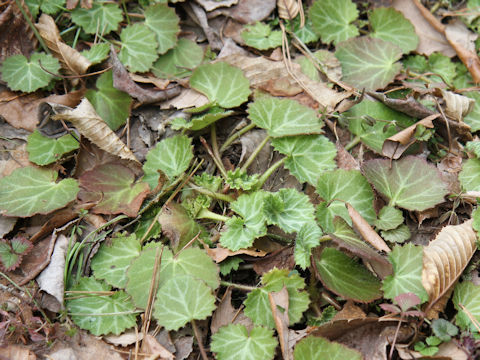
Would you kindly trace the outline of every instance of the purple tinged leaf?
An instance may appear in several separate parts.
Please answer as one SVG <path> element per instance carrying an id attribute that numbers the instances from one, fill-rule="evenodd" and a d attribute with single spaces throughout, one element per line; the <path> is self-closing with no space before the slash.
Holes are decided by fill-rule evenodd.
<path id="1" fill-rule="evenodd" d="M 407 292 L 409 293 L 405 293 L 397 295 L 394 299 L 394 300 L 400 307 L 402 311 L 402 312 L 406 312 L 409 309 L 421 304 L 421 299 L 415 294 L 411 292 Z"/>

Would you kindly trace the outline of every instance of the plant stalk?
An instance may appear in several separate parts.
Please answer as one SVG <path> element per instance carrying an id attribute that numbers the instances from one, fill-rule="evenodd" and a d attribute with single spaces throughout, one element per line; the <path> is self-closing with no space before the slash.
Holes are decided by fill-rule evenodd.
<path id="1" fill-rule="evenodd" d="M 279 167 L 285 162 L 286 156 L 275 163 L 266 170 L 259 179 L 256 186 L 256 190 L 257 189 L 263 188 L 262 187 L 266 181 L 278 167 Z"/>
<path id="2" fill-rule="evenodd" d="M 347 151 L 351 150 L 353 148 L 358 144 L 361 142 L 361 138 L 358 136 L 356 136 L 343 148 Z"/>
<path id="3" fill-rule="evenodd" d="M 222 153 L 238 138 L 250 130 L 254 128 L 255 128 L 256 124 L 251 123 L 250 124 L 244 127 L 230 136 L 224 143 L 221 147 L 219 151 L 221 153 Z"/>
<path id="4" fill-rule="evenodd" d="M 251 291 L 257 289 L 256 287 L 245 285 L 233 283 L 228 281 L 222 280 L 220 283 L 222 286 L 231 287 L 241 290 L 246 291 Z"/>
<path id="5" fill-rule="evenodd" d="M 196 185 L 189 181 L 188 185 L 195 191 L 205 195 L 209 196 L 218 200 L 224 201 L 229 203 L 234 201 L 234 200 L 231 196 L 224 194 L 216 192 L 211 191 L 211 190 L 200 187 Z"/>
<path id="6" fill-rule="evenodd" d="M 191 324 L 194 331 L 195 337 L 196 337 L 199 348 L 202 358 L 202 360 L 209 360 L 203 344 L 200 332 L 196 324 L 195 320 L 192 320 Z"/>
<path id="7" fill-rule="evenodd" d="M 208 219 L 216 221 L 220 221 L 225 222 L 229 220 L 231 218 L 226 216 L 220 215 L 209 210 L 204 208 L 199 213 L 196 218 L 199 219 Z"/>
<path id="8" fill-rule="evenodd" d="M 246 171 L 251 164 L 268 142 L 270 140 L 270 136 L 266 136 L 264 139 L 257 147 L 252 153 L 241 168 L 241 170 L 246 172 Z"/>
<path id="9" fill-rule="evenodd" d="M 34 33 L 41 46 L 47 54 L 51 54 L 49 49 L 46 45 L 38 31 L 32 22 L 30 18 L 23 7 L 20 1 L 21 0 L 15 0 L 15 2 L 17 6 L 18 7 L 27 23 Z"/>

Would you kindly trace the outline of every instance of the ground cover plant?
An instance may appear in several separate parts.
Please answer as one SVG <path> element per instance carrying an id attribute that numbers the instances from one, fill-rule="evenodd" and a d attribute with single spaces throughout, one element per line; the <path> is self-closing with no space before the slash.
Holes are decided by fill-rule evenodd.
<path id="1" fill-rule="evenodd" d="M 118 1 L 10 0 L 0 4 L 0 65 L 0 323 L 0 356 L 7 358 L 65 357 L 67 353 L 78 358 L 247 359 L 402 359 L 431 358 L 474 359 L 479 356 L 480 291 L 477 248 L 480 215 L 476 204 L 480 194 L 480 116 L 479 1 L 228 0 L 162 1 Z"/>

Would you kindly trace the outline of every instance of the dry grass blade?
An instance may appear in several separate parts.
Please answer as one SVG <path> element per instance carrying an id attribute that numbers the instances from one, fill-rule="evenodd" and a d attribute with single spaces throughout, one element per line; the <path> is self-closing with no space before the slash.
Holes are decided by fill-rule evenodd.
<path id="1" fill-rule="evenodd" d="M 278 13 L 280 18 L 288 20 L 294 19 L 297 15 L 299 12 L 300 8 L 298 2 L 295 0 L 277 0 L 277 7 Z"/>
<path id="2" fill-rule="evenodd" d="M 39 32 L 41 37 L 44 39 L 48 47 L 53 53 L 53 54 L 60 62 L 62 66 L 68 73 L 76 75 L 85 74 L 86 71 L 91 64 L 92 63 L 76 50 L 64 43 L 62 40 L 58 29 L 53 18 L 45 14 L 42 14 L 39 19 L 38 23 L 35 25 Z"/>
<path id="3" fill-rule="evenodd" d="M 52 120 L 62 120 L 71 122 L 81 134 L 87 138 L 93 143 L 103 150 L 111 154 L 118 156 L 123 159 L 131 160 L 138 163 L 138 161 L 130 150 L 118 137 L 99 116 L 89 101 L 85 97 L 75 109 L 66 111 L 66 112 L 52 116 Z"/>
<path id="4" fill-rule="evenodd" d="M 430 318 L 429 311 L 433 309 L 438 302 L 442 303 L 442 299 L 445 294 L 449 292 L 467 265 L 476 250 L 476 234 L 472 227 L 472 220 L 469 220 L 460 225 L 452 226 L 446 226 L 428 246 L 424 248 L 422 283 L 429 296 L 429 300 L 425 311 Z"/>

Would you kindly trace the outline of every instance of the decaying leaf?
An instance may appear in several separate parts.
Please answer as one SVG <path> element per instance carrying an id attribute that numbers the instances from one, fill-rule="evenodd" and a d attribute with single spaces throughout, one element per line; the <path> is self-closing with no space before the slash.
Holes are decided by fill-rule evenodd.
<path id="1" fill-rule="evenodd" d="M 137 163 L 139 162 L 134 155 L 118 137 L 98 115 L 89 101 L 85 97 L 75 109 L 66 111 L 60 114 L 54 115 L 50 118 L 54 120 L 63 120 L 71 122 L 83 136 L 87 137 L 92 142 L 100 148 L 105 151 L 120 157 L 121 158 L 131 160 Z"/>
<path id="2" fill-rule="evenodd" d="M 54 56 L 59 60 L 63 68 L 70 74 L 84 74 L 91 64 L 92 63 L 76 50 L 64 43 L 60 36 L 60 34 L 53 18 L 44 13 L 40 17 L 36 26 L 39 31 L 40 35 L 45 41 L 50 50 L 52 51 Z"/>
<path id="3" fill-rule="evenodd" d="M 432 315 L 431 311 L 435 305 L 453 286 L 467 265 L 476 250 L 476 234 L 472 227 L 472 220 L 469 220 L 460 225 L 444 227 L 433 241 L 424 249 L 422 279 L 422 283 L 429 296 L 428 304 L 425 311 L 428 318 Z"/>
<path id="4" fill-rule="evenodd" d="M 280 18 L 288 20 L 291 20 L 295 18 L 299 12 L 300 9 L 299 4 L 296 0 L 277 0 L 277 10 Z"/>
<path id="5" fill-rule="evenodd" d="M 427 117 L 423 119 L 403 130 L 385 140 L 382 149 L 382 154 L 385 156 L 396 160 L 406 151 L 408 147 L 416 141 L 415 134 L 417 126 L 421 125 L 427 128 L 434 128 L 433 121 L 441 115 L 439 114 L 435 114 Z"/>
<path id="6" fill-rule="evenodd" d="M 277 292 L 269 292 L 268 297 L 270 304 L 270 306 L 277 331 L 281 348 L 283 359 L 287 360 L 292 359 L 291 349 L 288 347 L 289 339 L 289 330 L 288 332 L 289 322 L 288 312 L 289 304 L 289 297 L 287 289 L 284 285 L 281 290 Z"/>
<path id="7" fill-rule="evenodd" d="M 458 121 L 462 121 L 464 117 L 468 115 L 473 109 L 475 104 L 475 100 L 466 96 L 454 93 L 450 91 L 442 90 L 442 95 L 446 105 L 445 113 L 449 116 Z"/>

